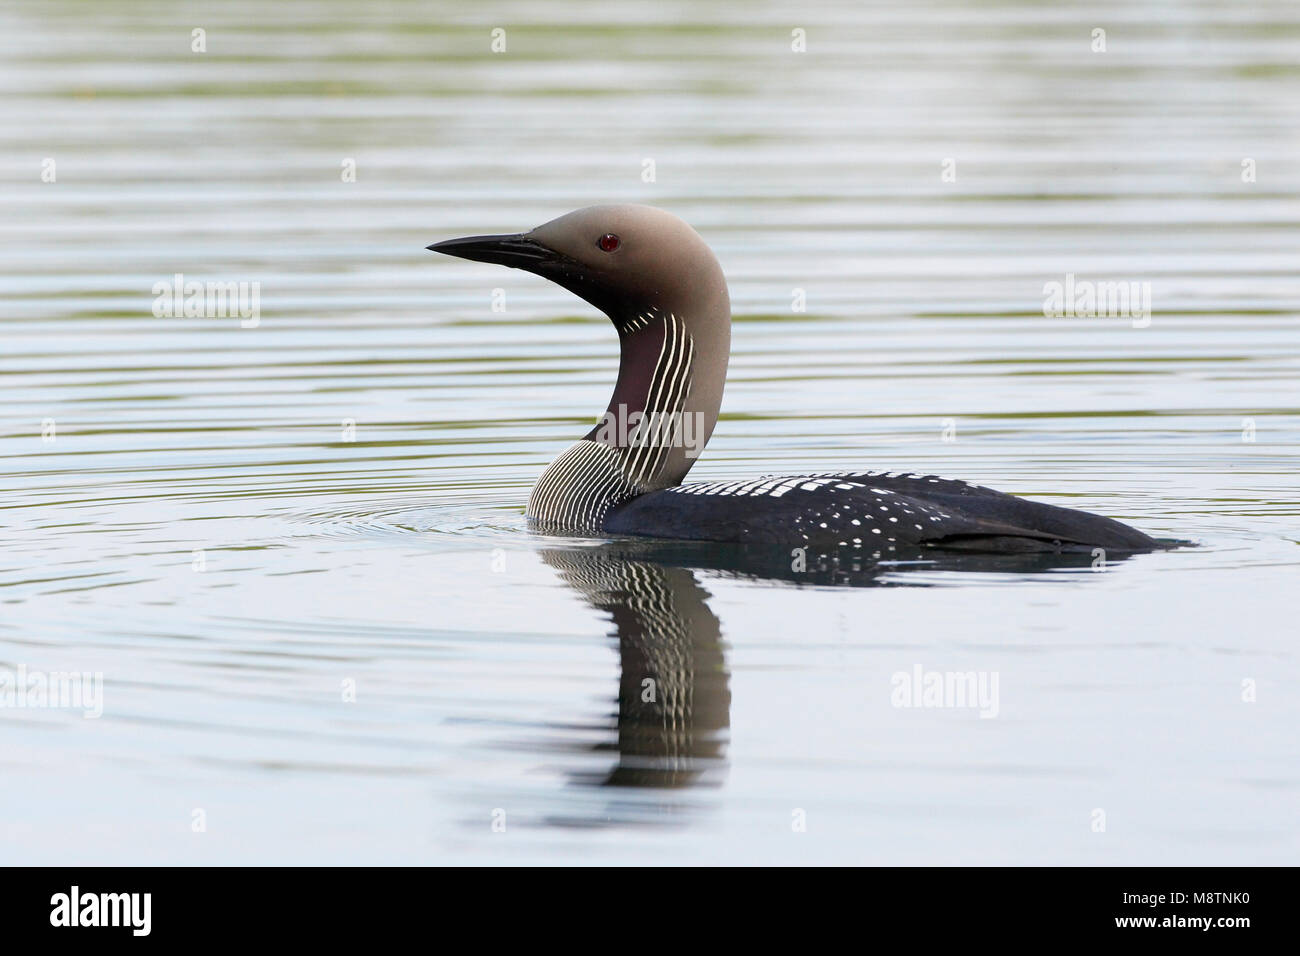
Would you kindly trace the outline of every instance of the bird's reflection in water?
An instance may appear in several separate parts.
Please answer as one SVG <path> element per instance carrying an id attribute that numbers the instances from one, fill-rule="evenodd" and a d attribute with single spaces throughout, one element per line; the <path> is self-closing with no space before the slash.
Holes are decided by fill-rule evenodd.
<path id="1" fill-rule="evenodd" d="M 579 782 L 612 786 L 680 788 L 720 776 L 730 712 L 729 677 L 720 640 L 720 624 L 707 605 L 708 594 L 699 584 L 693 570 L 650 560 L 640 550 L 609 543 L 592 547 L 549 548 L 541 552 L 546 563 L 558 569 L 564 581 L 580 593 L 591 606 L 610 615 L 618 643 L 621 670 L 617 703 L 617 762 L 607 774 L 580 776 Z"/>
<path id="2" fill-rule="evenodd" d="M 987 555 L 928 551 L 896 555 L 883 564 L 862 553 L 805 553 L 638 539 L 543 548 L 542 556 L 590 605 L 612 617 L 621 666 L 617 703 L 617 761 L 607 772 L 572 774 L 574 780 L 585 785 L 670 789 L 721 783 L 725 772 L 725 752 L 730 722 L 730 686 L 719 621 L 707 605 L 709 595 L 696 576 L 730 577 L 799 585 L 853 587 L 929 585 L 934 579 L 908 581 L 909 571 L 957 571 L 1024 574 L 1062 569 L 1095 568 L 1097 558 L 1088 554 Z"/>

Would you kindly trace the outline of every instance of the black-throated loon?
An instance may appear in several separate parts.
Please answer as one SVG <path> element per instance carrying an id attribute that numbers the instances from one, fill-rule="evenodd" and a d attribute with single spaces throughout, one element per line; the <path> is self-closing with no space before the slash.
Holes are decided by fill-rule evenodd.
<path id="1" fill-rule="evenodd" d="M 428 249 L 461 258 L 524 269 L 556 282 L 604 312 L 617 328 L 621 350 L 618 378 L 606 413 L 596 427 L 560 455 L 542 474 L 530 496 L 526 515 L 537 530 L 560 533 L 628 535 L 730 543 L 855 549 L 878 556 L 916 547 L 1002 552 L 1065 551 L 1099 548 L 1116 551 L 1154 550 L 1163 546 L 1145 534 L 1112 519 L 1012 496 L 963 481 L 928 475 L 865 471 L 681 484 L 716 424 L 729 361 L 730 307 L 726 278 L 711 250 L 689 225 L 664 210 L 638 205 L 602 205 L 574 211 L 523 234 L 466 237 L 432 244 Z"/>

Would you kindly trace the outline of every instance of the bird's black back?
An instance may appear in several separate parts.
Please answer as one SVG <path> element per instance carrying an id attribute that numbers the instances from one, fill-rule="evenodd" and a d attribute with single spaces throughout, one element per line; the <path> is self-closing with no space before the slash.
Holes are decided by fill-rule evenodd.
<path id="1" fill-rule="evenodd" d="M 641 495 L 616 507 L 606 518 L 604 529 L 608 533 L 691 540 L 824 548 L 851 548 L 883 555 L 918 546 L 998 552 L 1062 551 L 1100 549 L 1123 552 L 1154 550 L 1163 546 L 1147 535 L 1113 519 L 1016 497 L 958 480 L 929 475 L 867 472 L 863 473 L 768 477 L 748 481 L 692 483 Z"/>

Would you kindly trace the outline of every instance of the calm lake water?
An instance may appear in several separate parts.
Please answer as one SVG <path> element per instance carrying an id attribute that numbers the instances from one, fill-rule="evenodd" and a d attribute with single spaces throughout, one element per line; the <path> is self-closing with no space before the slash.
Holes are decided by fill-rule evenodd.
<path id="1" fill-rule="evenodd" d="M 0 674 L 102 673 L 102 710 L 0 706 L 0 856 L 8 863 L 1300 863 L 1300 663 L 1296 657 L 1300 495 L 1300 7 L 1292 3 L 782 4 L 65 3 L 29 0 L 0 7 L 0 537 Z M 616 372 L 616 335 L 595 310 L 535 276 L 428 254 L 427 243 L 466 234 L 524 230 L 573 208 L 605 201 L 652 202 L 683 216 L 714 246 L 732 285 L 734 350 L 722 421 L 691 479 L 873 468 L 935 472 L 1102 514 L 1199 546 L 1094 567 L 891 566 L 848 586 L 786 583 L 718 568 L 695 556 L 530 534 L 521 513 L 532 481 L 603 409 Z M 185 280 L 259 283 L 260 320 L 154 316 L 155 284 Z M 1149 283 L 1151 318 L 1045 318 L 1044 285 L 1082 280 Z M 919 669 L 996 679 L 996 709 L 897 707 L 897 679 Z M 643 674 L 657 675 L 662 701 L 642 702 Z"/>

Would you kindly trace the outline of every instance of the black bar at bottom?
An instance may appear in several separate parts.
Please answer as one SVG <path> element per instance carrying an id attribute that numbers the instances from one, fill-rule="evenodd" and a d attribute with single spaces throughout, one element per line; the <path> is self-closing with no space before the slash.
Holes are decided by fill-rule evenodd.
<path id="1" fill-rule="evenodd" d="M 729 934 L 779 927 L 817 937 L 840 925 L 865 942 L 878 932 L 902 933 L 918 942 L 988 940 L 1025 941 L 1094 938 L 1182 944 L 1196 938 L 1224 944 L 1272 939 L 1292 927 L 1294 870 L 1238 868 L 1046 869 L 1008 868 L 834 870 L 818 873 L 631 868 L 612 874 L 576 869 L 546 877 L 524 870 L 324 869 L 6 868 L 0 906 L 6 949 L 22 942 L 92 944 L 150 939 L 211 944 L 247 942 L 340 945 L 400 938 L 413 930 L 442 933 L 450 929 L 490 943 L 511 931 L 549 936 L 562 927 L 568 936 L 612 925 L 650 945 L 674 924 Z"/>

